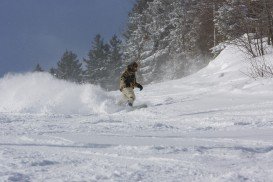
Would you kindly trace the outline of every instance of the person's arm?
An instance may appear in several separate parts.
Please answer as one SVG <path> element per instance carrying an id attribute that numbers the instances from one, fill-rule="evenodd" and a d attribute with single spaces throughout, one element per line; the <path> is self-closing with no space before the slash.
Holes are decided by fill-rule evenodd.
<path id="1" fill-rule="evenodd" d="M 136 76 L 134 79 L 135 86 L 139 88 L 140 90 L 140 92 L 143 88 L 144 87 L 140 84 L 136 82 Z"/>
<path id="2" fill-rule="evenodd" d="M 143 86 L 141 84 L 137 83 L 136 82 L 136 86 L 140 89 L 140 92 L 143 88 Z"/>

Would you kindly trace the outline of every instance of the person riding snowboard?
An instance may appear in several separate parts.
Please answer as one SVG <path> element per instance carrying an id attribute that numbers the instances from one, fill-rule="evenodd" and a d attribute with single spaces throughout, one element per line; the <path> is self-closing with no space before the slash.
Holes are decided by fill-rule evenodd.
<path id="1" fill-rule="evenodd" d="M 129 106 L 133 106 L 133 103 L 135 100 L 134 88 L 137 87 L 141 90 L 140 91 L 143 89 L 142 85 L 136 82 L 136 78 L 135 74 L 137 70 L 138 66 L 139 65 L 135 62 L 134 62 L 129 65 L 128 65 L 126 69 L 122 74 L 120 78 L 120 91 L 122 92 L 123 96 L 123 101 L 120 102 L 127 102 Z"/>

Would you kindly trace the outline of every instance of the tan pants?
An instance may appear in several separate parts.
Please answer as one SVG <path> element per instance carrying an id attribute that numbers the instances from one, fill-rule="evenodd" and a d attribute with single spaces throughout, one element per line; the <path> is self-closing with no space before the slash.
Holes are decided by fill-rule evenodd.
<path id="1" fill-rule="evenodd" d="M 129 88 L 131 87 L 127 88 L 123 88 L 122 91 L 122 99 L 119 103 L 120 105 L 125 103 L 129 103 L 133 104 L 133 103 L 135 100 L 135 96 L 133 88 Z"/>

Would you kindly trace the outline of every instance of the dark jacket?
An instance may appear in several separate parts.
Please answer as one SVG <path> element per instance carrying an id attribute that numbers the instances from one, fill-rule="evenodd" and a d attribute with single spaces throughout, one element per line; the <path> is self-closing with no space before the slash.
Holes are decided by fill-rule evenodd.
<path id="1" fill-rule="evenodd" d="M 120 78 L 120 90 L 121 92 L 123 88 L 132 88 L 134 89 L 135 87 L 139 87 L 140 84 L 136 82 L 136 78 L 135 74 L 136 70 L 133 69 L 132 65 L 129 65 L 127 68 L 122 74 Z"/>

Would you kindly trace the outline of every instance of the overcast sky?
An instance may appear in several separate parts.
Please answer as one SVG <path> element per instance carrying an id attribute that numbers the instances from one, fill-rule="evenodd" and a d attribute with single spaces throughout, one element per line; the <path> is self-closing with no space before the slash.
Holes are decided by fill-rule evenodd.
<path id="1" fill-rule="evenodd" d="M 86 56 L 91 47 L 91 42 L 95 35 L 100 33 L 106 41 L 114 34 L 120 35 L 124 29 L 127 20 L 127 16 L 134 3 L 134 0 L 0 0 L 0 77 L 9 72 L 23 72 L 33 70 L 38 62 L 44 69 L 48 69 L 56 64 L 66 49 L 71 50 L 78 55 L 79 60 Z"/>

